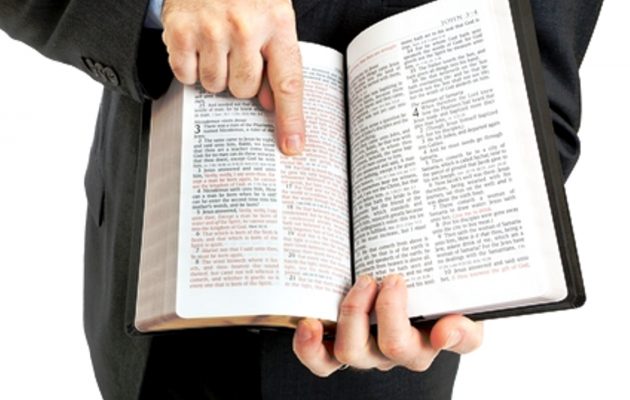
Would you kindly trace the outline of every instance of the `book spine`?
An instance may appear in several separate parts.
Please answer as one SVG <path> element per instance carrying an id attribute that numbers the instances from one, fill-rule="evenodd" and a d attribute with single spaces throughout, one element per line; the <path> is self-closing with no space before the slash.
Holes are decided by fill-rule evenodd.
<path id="1" fill-rule="evenodd" d="M 562 304 L 577 307 L 581 306 L 585 301 L 585 294 L 570 216 L 565 193 L 563 176 L 558 152 L 555 142 L 555 137 L 544 82 L 542 64 L 540 60 L 540 53 L 536 39 L 536 33 L 532 11 L 529 0 L 510 0 L 510 4 L 516 37 L 518 43 L 523 72 L 529 95 L 529 101 L 543 168 L 545 172 L 545 179 L 559 247 L 569 294 Z"/>

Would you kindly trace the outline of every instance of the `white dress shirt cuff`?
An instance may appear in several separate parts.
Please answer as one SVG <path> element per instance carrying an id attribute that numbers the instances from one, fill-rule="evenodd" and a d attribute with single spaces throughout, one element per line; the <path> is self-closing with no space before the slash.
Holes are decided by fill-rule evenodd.
<path id="1" fill-rule="evenodd" d="M 159 29 L 163 29 L 161 21 L 161 13 L 163 2 L 163 0 L 150 0 L 145 18 L 144 25 L 146 28 Z"/>

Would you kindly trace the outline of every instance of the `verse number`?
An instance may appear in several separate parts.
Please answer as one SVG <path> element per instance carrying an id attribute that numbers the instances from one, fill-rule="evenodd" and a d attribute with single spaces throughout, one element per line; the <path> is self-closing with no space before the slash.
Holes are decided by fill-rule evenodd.
<path id="1" fill-rule="evenodd" d="M 199 134 L 200 132 L 200 126 L 199 124 L 195 124 L 194 127 L 194 132 L 195 134 Z"/>

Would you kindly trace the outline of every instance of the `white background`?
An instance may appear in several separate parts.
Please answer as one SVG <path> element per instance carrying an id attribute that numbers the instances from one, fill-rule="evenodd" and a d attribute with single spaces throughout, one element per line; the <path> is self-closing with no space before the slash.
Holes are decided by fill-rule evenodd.
<path id="1" fill-rule="evenodd" d="M 74 398 L 86 400 L 99 399 L 82 330 L 82 254 L 85 205 L 82 182 L 100 95 L 100 86 L 76 70 L 50 61 L 0 32 L 0 372 L 0 399 Z M 630 331 L 628 316 L 630 272 L 627 255 L 630 221 L 627 164 L 630 148 L 630 130 L 628 126 L 630 83 L 630 53 L 626 44 L 630 34 L 627 21 L 630 5 L 622 1 L 607 1 L 581 71 L 583 88 L 582 156 L 566 187 L 588 296 L 587 304 L 579 310 L 486 322 L 485 344 L 475 353 L 463 357 L 454 399 L 630 399 L 628 379 L 630 348 L 625 341 Z"/>

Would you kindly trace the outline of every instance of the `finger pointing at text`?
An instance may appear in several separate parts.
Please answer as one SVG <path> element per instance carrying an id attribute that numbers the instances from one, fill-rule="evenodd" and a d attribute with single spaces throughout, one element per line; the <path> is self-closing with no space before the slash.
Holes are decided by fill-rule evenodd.
<path id="1" fill-rule="evenodd" d="M 198 79 L 207 91 L 217 93 L 228 89 L 237 98 L 251 98 L 258 95 L 262 106 L 275 111 L 276 139 L 280 150 L 287 155 L 298 155 L 304 147 L 303 85 L 302 66 L 297 37 L 294 11 L 290 0 L 165 0 L 162 15 L 162 21 L 164 28 L 163 39 L 169 54 L 169 63 L 176 78 L 184 84 L 194 84 Z"/>

